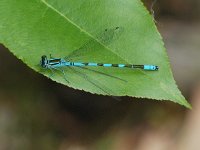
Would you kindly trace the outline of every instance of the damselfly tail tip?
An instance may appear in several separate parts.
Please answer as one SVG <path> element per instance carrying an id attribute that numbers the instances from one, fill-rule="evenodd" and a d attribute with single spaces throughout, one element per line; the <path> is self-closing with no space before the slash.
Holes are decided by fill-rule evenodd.
<path id="1" fill-rule="evenodd" d="M 155 70 L 159 70 L 159 67 L 157 66 L 155 66 Z"/>

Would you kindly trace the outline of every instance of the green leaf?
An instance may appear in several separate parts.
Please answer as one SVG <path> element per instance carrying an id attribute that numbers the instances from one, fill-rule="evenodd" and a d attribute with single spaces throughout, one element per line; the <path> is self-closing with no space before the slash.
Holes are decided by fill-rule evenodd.
<path id="1" fill-rule="evenodd" d="M 181 94 L 177 87 L 173 78 L 168 59 L 162 40 L 154 24 L 152 17 L 139 0 L 30 0 L 0 0 L 0 42 L 6 46 L 16 56 L 33 69 L 41 73 L 55 81 L 77 89 L 82 89 L 94 93 L 107 95 L 140 97 L 161 100 L 169 100 L 190 108 L 189 104 Z M 96 67 L 92 68 L 96 72 L 85 69 L 77 68 L 75 70 L 66 67 L 65 72 L 68 83 L 63 76 L 62 72 L 57 69 L 51 77 L 51 71 L 46 69 L 42 69 L 39 63 L 42 55 L 50 56 L 50 53 L 53 57 L 62 58 L 73 54 L 74 59 L 89 62 L 118 63 L 143 64 L 154 64 L 159 66 L 159 71 L 155 71 L 149 72 L 140 70 Z M 97 70 L 116 77 L 115 78 L 98 73 Z M 118 26 L 121 32 L 115 31 Z"/>

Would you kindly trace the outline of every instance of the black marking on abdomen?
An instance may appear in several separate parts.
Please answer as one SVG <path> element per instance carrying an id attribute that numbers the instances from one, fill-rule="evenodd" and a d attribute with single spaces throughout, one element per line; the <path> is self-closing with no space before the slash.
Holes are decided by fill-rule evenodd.
<path id="1" fill-rule="evenodd" d="M 113 67 L 119 67 L 119 64 L 112 64 Z"/>
<path id="2" fill-rule="evenodd" d="M 84 64 L 86 66 L 88 66 L 89 63 L 81 63 Z"/>
<path id="3" fill-rule="evenodd" d="M 97 63 L 98 66 L 103 66 L 103 63 Z"/>
<path id="4" fill-rule="evenodd" d="M 144 69 L 144 65 L 132 65 L 133 67 L 131 68 L 139 68 Z"/>
<path id="5" fill-rule="evenodd" d="M 132 68 L 132 65 L 130 64 L 125 64 L 125 67 L 130 68 Z"/>

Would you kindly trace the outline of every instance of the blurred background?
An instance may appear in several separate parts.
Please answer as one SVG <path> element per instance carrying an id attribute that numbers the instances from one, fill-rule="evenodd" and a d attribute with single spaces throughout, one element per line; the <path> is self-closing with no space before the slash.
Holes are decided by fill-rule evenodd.
<path id="1" fill-rule="evenodd" d="M 188 99 L 193 106 L 192 111 L 171 102 L 140 99 L 136 99 L 125 97 L 120 101 L 104 96 L 99 96 L 76 90 L 67 87 L 56 83 L 35 72 L 13 56 L 3 45 L 0 45 L 0 146 L 0 150 L 101 150 L 200 150 L 199 138 L 200 140 L 200 49 L 200 1 L 196 0 L 162 0 L 155 2 L 148 0 L 143 0 L 149 11 L 153 12 L 156 24 L 164 39 L 174 76 L 177 83 L 184 96 Z"/>

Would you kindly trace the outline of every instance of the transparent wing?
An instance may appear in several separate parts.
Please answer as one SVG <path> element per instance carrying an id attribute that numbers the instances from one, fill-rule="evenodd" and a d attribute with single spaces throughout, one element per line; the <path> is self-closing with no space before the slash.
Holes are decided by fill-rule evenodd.
<path id="1" fill-rule="evenodd" d="M 108 74 L 105 73 L 100 71 L 96 70 L 86 67 L 77 67 L 81 69 L 90 71 L 95 73 L 100 74 L 104 76 L 116 79 L 122 81 L 126 83 L 127 81 L 118 77 Z"/>
<path id="2" fill-rule="evenodd" d="M 96 49 L 95 47 L 97 43 L 97 42 L 102 45 L 107 46 L 120 37 L 120 35 L 124 32 L 124 28 L 122 27 L 113 27 L 115 28 L 110 28 L 106 29 L 102 32 L 98 34 L 95 38 L 87 42 L 79 48 L 80 49 L 75 50 L 67 56 L 64 59 L 68 61 L 73 61 L 80 60 L 80 61 L 87 57 L 88 52 L 89 53 L 94 53 Z"/>
<path id="3" fill-rule="evenodd" d="M 72 71 L 78 75 L 83 78 L 91 84 L 100 90 L 107 95 L 112 97 L 113 98 L 117 100 L 121 100 L 120 97 L 113 96 L 113 95 L 117 95 L 112 90 L 105 86 L 101 83 L 89 76 L 81 71 L 82 70 L 79 70 L 83 68 L 75 67 L 69 67 Z"/>
<path id="4" fill-rule="evenodd" d="M 125 30 L 121 27 L 113 27 L 115 28 L 110 28 L 106 29 L 102 32 L 98 34 L 95 38 L 87 42 L 78 49 L 74 51 L 64 58 L 66 61 L 70 61 L 74 62 L 79 61 L 83 62 L 84 58 L 87 57 L 89 63 L 91 60 L 87 54 L 90 54 L 90 56 L 94 56 L 93 54 L 94 52 L 95 54 L 97 42 L 98 43 L 104 46 L 108 46 L 110 44 L 114 41 L 118 39 L 123 32 Z M 91 72 L 95 73 L 97 75 L 104 76 L 102 77 L 113 79 L 120 82 L 120 83 L 124 84 L 128 81 L 125 80 L 110 74 L 107 74 L 98 70 L 97 68 L 83 67 L 69 67 L 70 69 L 71 70 L 78 75 L 83 78 L 98 89 L 100 90 L 107 95 L 111 96 L 115 99 L 119 100 L 119 98 L 115 97 L 112 96 L 114 95 L 118 95 L 108 87 L 107 87 L 101 82 L 97 81 L 94 76 L 91 75 Z M 101 60 L 102 62 L 105 60 Z"/>

